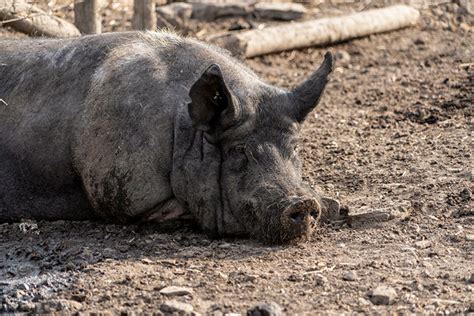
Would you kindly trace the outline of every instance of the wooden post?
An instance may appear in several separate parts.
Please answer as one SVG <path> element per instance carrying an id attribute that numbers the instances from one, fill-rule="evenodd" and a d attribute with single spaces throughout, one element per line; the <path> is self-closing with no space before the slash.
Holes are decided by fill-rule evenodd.
<path id="1" fill-rule="evenodd" d="M 100 7 L 100 0 L 75 0 L 74 4 L 75 24 L 82 34 L 97 34 L 101 33 L 102 26 L 101 28 Z"/>
<path id="2" fill-rule="evenodd" d="M 132 25 L 133 29 L 142 30 L 155 30 L 156 28 L 155 0 L 134 0 L 134 11 L 132 21 Z M 158 1 L 161 3 L 162 1 Z M 166 3 L 166 1 L 162 2 Z"/>

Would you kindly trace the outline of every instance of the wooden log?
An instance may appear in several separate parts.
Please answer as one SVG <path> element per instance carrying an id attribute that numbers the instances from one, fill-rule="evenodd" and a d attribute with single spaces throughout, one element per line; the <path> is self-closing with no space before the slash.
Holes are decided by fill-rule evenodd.
<path id="1" fill-rule="evenodd" d="M 156 20 L 155 5 L 155 1 L 151 0 L 134 0 L 134 11 L 132 19 L 132 25 L 133 29 L 140 30 L 156 30 Z"/>
<path id="2" fill-rule="evenodd" d="M 102 28 L 101 24 L 100 9 L 100 0 L 75 0 L 74 5 L 74 16 L 75 24 L 82 34 L 97 34 L 101 33 Z"/>
<path id="3" fill-rule="evenodd" d="M 258 18 L 265 19 L 283 20 L 286 21 L 296 20 L 302 18 L 307 11 L 303 5 L 298 3 L 289 3 L 291 2 L 283 3 L 269 3 L 261 2 L 255 4 L 254 9 L 254 13 Z"/>
<path id="4" fill-rule="evenodd" d="M 188 21 L 191 17 L 192 13 L 192 5 L 187 3 L 181 2 L 177 2 L 157 7 L 156 11 L 157 17 L 157 28 L 167 28 L 171 29 L 174 28 L 179 29 L 183 29 Z"/>
<path id="5" fill-rule="evenodd" d="M 259 29 L 240 32 L 236 32 L 210 37 L 207 40 L 245 57 L 251 57 L 288 50 L 321 45 L 325 45 L 365 36 L 372 34 L 390 31 L 414 25 L 419 21 L 419 11 L 411 7 L 403 5 L 394 6 L 361 12 L 343 16 L 315 20 L 297 23 L 289 23 L 263 29 Z"/>
<path id="6" fill-rule="evenodd" d="M 44 11 L 22 0 L 0 0 L 0 25 L 10 26 L 15 30 L 33 36 L 60 37 L 68 37 L 79 36 L 80 32 L 72 23 L 51 15 Z"/>
<path id="7" fill-rule="evenodd" d="M 192 2 L 192 14 L 191 18 L 199 20 L 208 21 L 212 21 L 218 18 L 224 17 L 235 16 L 244 16 L 250 13 L 251 9 L 247 3 L 243 2 L 220 3 L 206 2 Z"/>

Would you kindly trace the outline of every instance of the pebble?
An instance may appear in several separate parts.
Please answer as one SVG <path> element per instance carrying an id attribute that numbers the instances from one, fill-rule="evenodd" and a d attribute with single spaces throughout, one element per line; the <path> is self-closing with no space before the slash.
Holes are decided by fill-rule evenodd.
<path id="1" fill-rule="evenodd" d="M 348 281 L 355 281 L 359 278 L 358 277 L 355 271 L 348 271 L 342 276 L 343 280 Z"/>
<path id="2" fill-rule="evenodd" d="M 32 302 L 21 302 L 19 305 L 18 309 L 23 312 L 31 312 L 35 310 L 36 308 L 36 304 Z"/>
<path id="3" fill-rule="evenodd" d="M 283 312 L 281 307 L 277 304 L 274 302 L 269 302 L 271 303 L 267 303 L 259 304 L 252 308 L 247 311 L 247 316 L 283 316 Z"/>
<path id="4" fill-rule="evenodd" d="M 420 249 L 425 249 L 430 247 L 431 246 L 431 242 L 428 240 L 421 240 L 423 241 L 419 241 L 415 242 L 415 246 Z"/>
<path id="5" fill-rule="evenodd" d="M 185 287 L 172 286 L 168 286 L 160 290 L 159 293 L 168 296 L 176 296 L 191 295 L 193 294 L 193 290 L 191 288 Z"/>
<path id="6" fill-rule="evenodd" d="M 468 241 L 474 241 L 474 234 L 466 234 L 465 238 L 467 242 Z"/>
<path id="7" fill-rule="evenodd" d="M 295 282 L 300 282 L 304 280 L 304 278 L 300 275 L 292 274 L 288 276 L 288 281 Z"/>
<path id="8" fill-rule="evenodd" d="M 29 285 L 25 283 L 23 283 L 19 285 L 18 288 L 18 289 L 26 291 L 29 291 L 30 289 Z"/>
<path id="9" fill-rule="evenodd" d="M 474 283 L 474 273 L 471 273 L 470 277 L 467 279 L 468 283 Z"/>
<path id="10" fill-rule="evenodd" d="M 173 300 L 174 301 L 166 301 L 160 306 L 160 310 L 165 313 L 175 313 L 179 314 L 184 313 L 190 314 L 193 313 L 193 306 L 190 304 Z"/>
<path id="11" fill-rule="evenodd" d="M 373 304 L 378 305 L 388 305 L 393 304 L 397 296 L 397 293 L 394 288 L 385 285 L 381 285 L 377 287 L 376 287 L 369 296 L 370 296 L 370 300 Z"/>
<path id="12" fill-rule="evenodd" d="M 336 50 L 335 57 L 336 61 L 341 64 L 347 64 L 350 62 L 351 58 L 350 54 L 347 51 L 343 50 L 338 50 L 337 52 Z"/>
<path id="13" fill-rule="evenodd" d="M 317 286 L 323 286 L 328 283 L 328 279 L 324 276 L 320 274 L 316 274 L 314 277 L 314 281 L 315 280 Z"/>
<path id="14" fill-rule="evenodd" d="M 146 258 L 142 258 L 141 261 L 143 263 L 148 264 L 152 264 L 154 263 L 151 259 L 144 257 Z"/>
<path id="15" fill-rule="evenodd" d="M 71 311 L 78 310 L 82 309 L 82 304 L 78 302 L 71 300 L 61 299 L 57 299 L 42 303 L 41 306 L 42 310 L 47 311 L 45 312 L 54 311 Z"/>

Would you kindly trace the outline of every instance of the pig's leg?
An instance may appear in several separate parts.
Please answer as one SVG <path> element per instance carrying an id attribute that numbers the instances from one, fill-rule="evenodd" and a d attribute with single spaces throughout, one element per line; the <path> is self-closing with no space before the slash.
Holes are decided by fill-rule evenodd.
<path id="1" fill-rule="evenodd" d="M 142 221 L 149 221 L 162 223 L 174 219 L 181 218 L 186 214 L 186 210 L 182 204 L 176 199 L 172 198 L 158 205 L 154 208 L 140 215 L 142 217 Z"/>

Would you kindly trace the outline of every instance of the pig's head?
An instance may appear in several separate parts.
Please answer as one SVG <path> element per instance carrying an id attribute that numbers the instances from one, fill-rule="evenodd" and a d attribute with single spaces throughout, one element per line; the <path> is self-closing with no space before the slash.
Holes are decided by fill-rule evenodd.
<path id="1" fill-rule="evenodd" d="M 207 230 L 214 230 L 219 235 L 240 235 L 245 234 L 272 243 L 284 243 L 303 239 L 310 235 L 320 219 L 330 212 L 337 212 L 339 208 L 338 202 L 318 195 L 303 182 L 301 172 L 301 162 L 298 156 L 298 147 L 300 127 L 309 113 L 318 103 L 333 67 L 332 55 L 327 52 L 323 64 L 307 80 L 290 92 L 266 85 L 261 85 L 246 93 L 231 88 L 239 84 L 226 79 L 220 67 L 216 64 L 212 64 L 193 85 L 189 94 L 191 101 L 188 108 L 194 130 L 194 135 L 200 145 L 200 163 L 192 162 L 187 164 L 188 169 L 199 168 L 200 172 L 194 171 L 188 172 L 188 179 L 193 172 L 196 180 L 189 190 L 199 190 L 204 193 L 193 193 L 197 199 L 191 208 L 201 208 L 193 213 Z"/>

